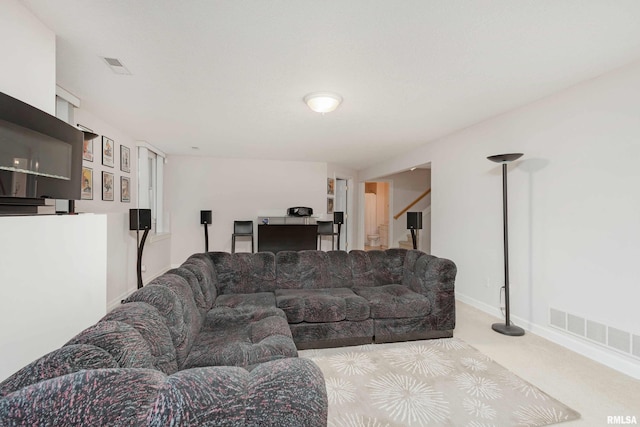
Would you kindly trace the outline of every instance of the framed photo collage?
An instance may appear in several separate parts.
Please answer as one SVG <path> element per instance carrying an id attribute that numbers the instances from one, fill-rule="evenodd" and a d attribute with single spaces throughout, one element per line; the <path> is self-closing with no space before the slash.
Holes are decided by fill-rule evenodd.
<path id="1" fill-rule="evenodd" d="M 98 178 L 100 179 L 101 197 L 102 201 L 114 201 L 118 193 L 121 201 L 119 202 L 128 203 L 131 201 L 131 177 L 128 175 L 131 171 L 131 154 L 130 147 L 121 144 L 119 147 L 119 152 L 116 152 L 116 144 L 114 140 L 104 135 L 100 138 L 88 139 L 83 140 L 83 163 L 81 183 L 82 187 L 81 192 L 81 200 L 93 200 L 95 184 L 94 181 L 94 169 L 90 165 L 86 165 L 85 162 L 94 162 L 94 143 L 100 144 L 100 154 L 102 169 Z M 117 163 L 122 174 L 118 177 L 115 172 Z M 93 132 L 92 130 L 79 124 L 78 127 L 82 130 Z"/>

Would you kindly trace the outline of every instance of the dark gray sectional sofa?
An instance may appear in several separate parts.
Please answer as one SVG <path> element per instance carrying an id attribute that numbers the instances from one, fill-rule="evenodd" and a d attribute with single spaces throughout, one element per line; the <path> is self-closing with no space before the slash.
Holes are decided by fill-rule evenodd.
<path id="1" fill-rule="evenodd" d="M 450 261 L 415 251 L 392 249 L 385 251 L 320 252 L 312 251 L 249 254 L 213 252 L 193 255 L 178 268 L 172 269 L 136 292 L 97 323 L 83 331 L 59 349 L 40 358 L 0 383 L 0 426 L 23 425 L 140 425 L 159 426 L 218 425 L 241 426 L 325 426 L 327 421 L 327 395 L 321 370 L 309 360 L 297 358 L 297 349 L 452 336 L 455 321 L 454 300 L 455 265 Z"/>
<path id="2" fill-rule="evenodd" d="M 276 255 L 267 252 L 230 254 L 221 252 L 212 252 L 207 254 L 214 263 L 220 295 L 216 303 L 234 307 L 250 306 L 277 307 L 285 312 L 297 349 L 315 348 L 433 338 L 451 337 L 455 324 L 455 307 L 454 284 L 457 269 L 453 261 L 432 256 L 416 250 L 390 249 L 382 251 L 320 251 L 280 252 Z"/>

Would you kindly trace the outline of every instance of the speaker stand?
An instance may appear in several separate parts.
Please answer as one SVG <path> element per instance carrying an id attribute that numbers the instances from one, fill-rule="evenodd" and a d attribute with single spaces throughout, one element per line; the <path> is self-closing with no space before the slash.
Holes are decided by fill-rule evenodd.
<path id="1" fill-rule="evenodd" d="M 417 250 L 417 241 L 416 232 L 414 228 L 410 229 L 412 238 L 413 248 L 415 250 Z"/>
<path id="2" fill-rule="evenodd" d="M 208 249 L 209 247 L 208 228 L 208 226 L 205 222 L 204 227 L 205 246 L 205 253 L 210 251 Z"/>
<path id="3" fill-rule="evenodd" d="M 143 288 L 142 273 L 142 257 L 144 246 L 147 236 L 149 232 L 148 228 L 144 230 L 143 236 L 141 241 L 139 241 L 139 230 L 136 230 L 136 237 L 139 242 L 137 250 L 137 285 L 138 289 Z"/>

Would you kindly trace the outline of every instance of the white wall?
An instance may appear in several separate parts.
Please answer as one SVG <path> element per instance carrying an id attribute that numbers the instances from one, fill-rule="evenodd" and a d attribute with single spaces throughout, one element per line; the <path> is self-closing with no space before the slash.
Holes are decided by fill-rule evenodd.
<path id="1" fill-rule="evenodd" d="M 523 159 L 509 168 L 509 195 L 512 313 L 520 325 L 632 375 L 640 378 L 640 365 L 637 360 L 548 327 L 548 311 L 551 306 L 640 336 L 640 290 L 637 265 L 640 255 L 640 199 L 637 195 L 640 184 L 640 96 L 640 61 L 626 67 L 506 114 L 484 122 L 361 172 L 360 179 L 367 179 L 385 175 L 420 162 L 432 162 L 432 253 L 453 259 L 458 267 L 456 291 L 458 297 L 490 312 L 497 313 L 502 275 L 501 167 L 486 160 L 486 156 L 506 152 L 525 152 Z"/>
<path id="2" fill-rule="evenodd" d="M 80 212 L 107 213 L 108 247 L 107 307 L 111 308 L 118 305 L 121 300 L 137 288 L 137 258 L 136 233 L 129 230 L 129 209 L 137 208 L 137 164 L 137 149 L 134 139 L 119 129 L 104 121 L 81 106 L 75 113 L 75 122 L 90 129 L 99 135 L 93 142 L 94 161 L 83 160 L 83 166 L 93 169 L 93 200 L 81 200 L 76 203 L 76 210 Z M 145 244 L 143 255 L 144 270 L 142 276 L 145 284 L 170 269 L 170 235 L 159 238 L 150 235 Z M 102 200 L 102 172 L 114 173 L 115 192 L 113 201 Z M 114 141 L 114 167 L 102 165 L 102 139 L 103 135 Z M 130 149 L 130 172 L 121 171 L 120 153 L 121 145 Z M 120 177 L 128 177 L 130 181 L 130 202 L 123 202 L 121 198 Z"/>
<path id="3" fill-rule="evenodd" d="M 170 156 L 165 170 L 166 204 L 171 214 L 172 232 L 171 265 L 178 265 L 193 253 L 204 251 L 204 232 L 200 220 L 200 210 L 213 210 L 213 223 L 209 228 L 209 251 L 231 251 L 231 238 L 234 220 L 257 220 L 258 215 L 286 215 L 286 208 L 294 206 L 308 206 L 314 210 L 314 214 L 326 218 L 327 181 L 327 163 L 260 160 L 226 159 L 206 157 Z M 237 241 L 236 251 L 250 251 L 249 242 Z M 257 230 L 255 229 L 257 251 Z"/>
<path id="4" fill-rule="evenodd" d="M 391 181 L 393 189 L 393 205 L 391 215 L 393 217 L 423 193 L 430 187 L 431 182 L 429 169 L 417 169 L 413 171 L 406 171 L 384 177 Z M 392 234 L 394 237 L 390 247 L 399 247 L 399 240 L 405 240 L 410 233 L 407 229 L 406 212 L 396 220 L 391 220 Z M 420 212 L 430 206 L 431 200 L 430 195 L 428 195 L 408 210 L 412 212 Z M 428 228 L 428 223 L 423 225 Z"/>
<path id="5" fill-rule="evenodd" d="M 107 264 L 106 259 L 107 248 L 106 217 L 102 215 L 50 216 L 0 217 L 0 233 L 3 243 L 0 247 L 0 358 L 0 381 L 37 358 L 63 345 L 80 331 L 98 321 L 105 313 Z"/>
<path id="6" fill-rule="evenodd" d="M 40 109 L 55 116 L 56 53 L 55 48 L 55 34 L 46 27 L 17 0 L 2 0 L 0 4 L 0 52 L 2 59 L 2 66 L 0 66 L 0 91 Z"/>

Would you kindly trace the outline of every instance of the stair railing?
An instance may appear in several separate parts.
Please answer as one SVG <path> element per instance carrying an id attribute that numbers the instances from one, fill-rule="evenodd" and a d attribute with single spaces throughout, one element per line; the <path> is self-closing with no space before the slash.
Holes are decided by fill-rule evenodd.
<path id="1" fill-rule="evenodd" d="M 394 215 L 394 220 L 396 220 L 402 215 L 406 212 L 412 207 L 425 197 L 431 192 L 431 188 L 429 188 L 419 196 L 412 202 L 399 212 L 398 214 Z"/>

